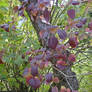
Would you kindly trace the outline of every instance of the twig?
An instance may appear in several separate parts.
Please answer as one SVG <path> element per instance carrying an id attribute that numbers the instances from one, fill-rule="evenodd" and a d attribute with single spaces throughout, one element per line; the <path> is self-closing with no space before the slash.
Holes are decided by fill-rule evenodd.
<path id="1" fill-rule="evenodd" d="M 80 74 L 69 76 L 64 73 L 57 68 L 53 66 L 53 68 L 62 74 L 66 77 L 72 77 L 84 75 L 91 75 L 92 73 L 92 72 L 89 72 Z"/>

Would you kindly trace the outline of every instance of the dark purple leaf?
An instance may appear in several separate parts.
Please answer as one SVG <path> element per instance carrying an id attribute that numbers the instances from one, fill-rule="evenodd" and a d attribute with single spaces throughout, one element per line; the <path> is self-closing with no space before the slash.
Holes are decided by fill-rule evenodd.
<path id="1" fill-rule="evenodd" d="M 46 82 L 50 83 L 52 80 L 52 73 L 48 73 L 47 75 L 46 73 L 45 79 L 46 77 Z"/>
<path id="2" fill-rule="evenodd" d="M 81 28 L 82 28 L 83 24 L 80 22 L 76 24 L 76 27 Z"/>
<path id="3" fill-rule="evenodd" d="M 73 37 L 69 38 L 69 43 L 72 48 L 74 48 L 78 45 L 78 41 L 76 37 Z"/>
<path id="4" fill-rule="evenodd" d="M 34 57 L 34 59 L 39 60 L 40 60 L 45 56 L 42 54 L 40 55 L 38 55 Z"/>
<path id="5" fill-rule="evenodd" d="M 45 61 L 42 61 L 39 65 L 40 69 L 43 69 L 45 66 Z"/>
<path id="6" fill-rule="evenodd" d="M 65 40 L 67 36 L 66 32 L 64 30 L 60 30 L 59 28 L 58 33 L 58 34 L 60 38 L 61 39 Z"/>
<path id="7" fill-rule="evenodd" d="M 37 78 L 31 78 L 29 81 L 29 85 L 35 89 L 39 88 L 41 83 L 39 79 Z"/>
<path id="8" fill-rule="evenodd" d="M 33 76 L 37 76 L 38 74 L 38 66 L 37 65 L 33 65 L 31 68 L 31 73 Z"/>
<path id="9" fill-rule="evenodd" d="M 55 49 L 58 43 L 58 41 L 56 37 L 55 36 L 51 36 L 48 41 L 48 47 L 52 49 Z"/>
<path id="10" fill-rule="evenodd" d="M 31 61 L 32 59 L 32 57 L 30 55 L 28 58 L 28 61 Z"/>
<path id="11" fill-rule="evenodd" d="M 23 58 L 21 59 L 25 59 L 25 55 L 23 53 L 21 57 Z"/>
<path id="12" fill-rule="evenodd" d="M 23 76 L 27 75 L 29 71 L 29 68 L 25 68 L 23 74 Z"/>
<path id="13" fill-rule="evenodd" d="M 62 57 L 62 55 L 60 54 L 54 54 L 53 57 L 57 59 L 63 58 Z"/>
<path id="14" fill-rule="evenodd" d="M 47 54 L 45 58 L 46 60 L 50 61 L 52 59 L 52 55 Z"/>
<path id="15" fill-rule="evenodd" d="M 47 7 L 43 13 L 43 15 L 46 21 L 49 22 L 50 18 L 50 13 L 51 13 L 48 9 Z"/>
<path id="16" fill-rule="evenodd" d="M 68 16 L 72 19 L 76 18 L 75 17 L 75 10 L 73 9 L 71 9 L 67 11 Z"/>
<path id="17" fill-rule="evenodd" d="M 80 4 L 79 1 L 72 1 L 72 5 L 79 5 Z"/>
<path id="18" fill-rule="evenodd" d="M 85 24 L 87 22 L 87 18 L 84 18 L 79 21 L 83 24 Z"/>
<path id="19" fill-rule="evenodd" d="M 25 68 L 23 73 L 23 77 L 27 78 L 30 74 L 31 72 L 31 68 Z"/>
<path id="20" fill-rule="evenodd" d="M 9 32 L 9 25 L 8 24 L 5 24 L 1 25 L 1 27 L 2 28 L 7 32 Z"/>
<path id="21" fill-rule="evenodd" d="M 46 51 L 46 55 L 45 59 L 48 61 L 50 61 L 52 58 L 52 53 L 50 51 Z"/>

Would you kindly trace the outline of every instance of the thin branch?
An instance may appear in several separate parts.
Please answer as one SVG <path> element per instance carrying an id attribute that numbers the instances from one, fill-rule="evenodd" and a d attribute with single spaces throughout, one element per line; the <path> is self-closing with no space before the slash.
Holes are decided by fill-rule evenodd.
<path id="1" fill-rule="evenodd" d="M 69 76 L 64 73 L 57 68 L 53 66 L 53 68 L 63 75 L 65 76 L 63 77 L 74 77 L 84 75 L 92 75 L 92 72 L 89 72 L 80 74 Z"/>

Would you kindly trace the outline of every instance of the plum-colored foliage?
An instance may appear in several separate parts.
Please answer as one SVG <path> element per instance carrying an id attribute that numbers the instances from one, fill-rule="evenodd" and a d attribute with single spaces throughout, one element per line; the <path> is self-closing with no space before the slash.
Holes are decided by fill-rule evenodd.
<path id="1" fill-rule="evenodd" d="M 48 47 L 52 49 L 55 49 L 58 43 L 58 41 L 56 37 L 54 36 L 53 36 L 49 38 L 48 43 Z"/>
<path id="2" fill-rule="evenodd" d="M 75 17 L 75 10 L 73 9 L 71 9 L 67 11 L 68 16 L 72 19 L 76 18 Z"/>
<path id="3" fill-rule="evenodd" d="M 4 20 L 4 22 L 1 21 L 0 26 L 0 47 L 0 65 L 4 67 L 4 69 L 2 68 L 5 73 L 7 72 L 5 80 L 2 72 L 0 75 L 0 89 L 2 89 L 2 85 L 5 83 L 6 88 L 4 89 L 11 90 L 16 90 L 20 88 L 21 90 L 25 92 L 29 92 L 29 90 L 33 90 L 38 91 L 46 84 L 50 85 L 51 92 L 78 92 L 78 88 L 77 87 L 75 91 L 71 83 L 73 81 L 75 82 L 77 80 L 73 80 L 76 76 L 77 75 L 72 75 L 75 73 L 73 72 L 69 73 L 67 72 L 72 71 L 72 66 L 78 62 L 79 63 L 79 65 L 82 60 L 86 60 L 87 61 L 90 55 L 92 49 L 90 48 L 92 45 L 92 20 L 89 19 L 88 15 L 85 16 L 87 17 L 80 17 L 83 13 L 77 14 L 77 12 L 82 5 L 82 1 L 72 0 L 70 0 L 67 4 L 63 5 L 59 3 L 62 1 L 56 0 L 19 0 L 21 3 L 21 5 L 16 5 L 11 2 L 8 3 L 10 3 L 10 7 L 5 8 L 9 12 L 5 12 L 12 17 L 5 20 L 8 16 L 3 16 L 2 20 Z M 84 13 L 89 12 L 90 4 L 91 0 L 87 0 L 88 5 L 87 6 L 85 5 Z M 0 17 L 2 17 L 2 11 L 4 11 L 3 7 L 1 11 L 0 9 Z M 60 86 L 63 84 L 67 84 L 69 86 L 63 87 L 65 86 Z M 29 21 L 29 17 L 32 25 L 30 27 Z M 37 36 L 33 30 L 33 26 L 36 31 Z M 12 80 L 14 81 L 13 83 L 9 83 L 7 82 Z M 61 84 L 58 88 L 57 84 Z M 60 74 L 58 78 L 57 73 Z M 3 49 L 1 48 L 5 48 L 5 52 Z M 18 85 L 18 88 L 14 85 Z M 92 11 L 89 15 L 91 16 Z M 87 59 L 85 59 L 81 58 L 83 57 Z M 57 72 L 52 72 L 55 70 Z M 72 78 L 72 81 L 70 82 L 71 78 Z M 77 84 L 76 82 L 74 85 Z M 82 64 L 81 67 L 83 67 Z M 17 83 L 13 84 L 15 82 Z M 0 8 L 1 10 L 1 5 Z M 80 80 L 81 82 L 81 77 Z M 52 85 L 54 84 L 55 86 Z"/>

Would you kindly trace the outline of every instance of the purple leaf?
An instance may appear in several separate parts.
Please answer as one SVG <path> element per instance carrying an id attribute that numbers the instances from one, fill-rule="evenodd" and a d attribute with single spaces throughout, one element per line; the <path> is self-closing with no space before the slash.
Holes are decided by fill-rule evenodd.
<path id="1" fill-rule="evenodd" d="M 50 18 L 50 13 L 52 12 L 48 11 L 48 9 L 47 7 L 43 13 L 43 15 L 46 21 L 49 22 Z"/>
<path id="2" fill-rule="evenodd" d="M 2 28 L 7 32 L 9 32 L 9 25 L 8 24 L 4 24 L 0 26 Z"/>
<path id="3" fill-rule="evenodd" d="M 67 11 L 68 16 L 72 19 L 76 18 L 75 17 L 75 10 L 73 9 L 71 9 Z"/>
<path id="4" fill-rule="evenodd" d="M 29 81 L 30 86 L 34 88 L 35 89 L 39 88 L 41 83 L 39 79 L 37 78 L 31 78 Z"/>
<path id="5" fill-rule="evenodd" d="M 49 74 L 46 74 L 45 78 L 46 76 L 46 82 L 50 83 L 52 80 L 52 73 L 47 73 Z"/>
<path id="6" fill-rule="evenodd" d="M 79 21 L 83 24 L 85 24 L 87 22 L 87 18 L 84 18 Z"/>
<path id="7" fill-rule="evenodd" d="M 60 30 L 59 28 L 58 33 L 58 34 L 60 38 L 61 39 L 65 40 L 67 36 L 66 32 L 64 30 Z"/>
<path id="8" fill-rule="evenodd" d="M 29 69 L 27 68 L 25 68 L 23 74 L 23 76 L 27 75 L 29 71 Z"/>
<path id="9" fill-rule="evenodd" d="M 76 24 L 76 27 L 81 28 L 82 28 L 83 24 L 80 22 Z"/>
<path id="10" fill-rule="evenodd" d="M 72 5 L 79 5 L 80 4 L 79 1 L 72 1 Z"/>
<path id="11" fill-rule="evenodd" d="M 28 59 L 28 61 L 31 61 L 32 60 L 32 56 L 29 56 Z"/>
<path id="12" fill-rule="evenodd" d="M 33 76 L 37 76 L 38 74 L 38 67 L 35 65 L 31 67 L 31 73 Z"/>
<path id="13" fill-rule="evenodd" d="M 39 60 L 41 60 L 42 59 L 44 55 L 42 54 L 40 55 L 38 55 L 34 57 L 34 59 Z"/>
<path id="14" fill-rule="evenodd" d="M 56 37 L 55 36 L 51 36 L 48 41 L 48 47 L 52 49 L 55 49 L 58 43 L 58 41 Z"/>
<path id="15" fill-rule="evenodd" d="M 56 87 L 52 87 L 52 91 L 50 92 L 58 92 L 58 88 L 55 86 Z"/>

